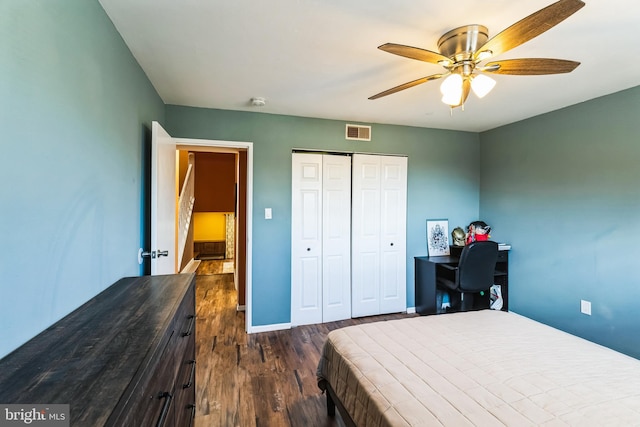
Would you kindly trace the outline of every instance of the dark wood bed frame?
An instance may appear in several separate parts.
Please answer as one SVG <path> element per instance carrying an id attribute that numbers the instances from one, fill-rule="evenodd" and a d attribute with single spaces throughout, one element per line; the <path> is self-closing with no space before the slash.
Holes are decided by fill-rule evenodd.
<path id="1" fill-rule="evenodd" d="M 326 396 L 327 413 L 331 418 L 335 417 L 335 411 L 336 407 L 337 407 L 341 417 L 347 427 L 357 427 L 355 423 L 349 414 L 331 386 L 328 381 L 324 379 L 319 382 L 320 388 L 325 390 Z"/>

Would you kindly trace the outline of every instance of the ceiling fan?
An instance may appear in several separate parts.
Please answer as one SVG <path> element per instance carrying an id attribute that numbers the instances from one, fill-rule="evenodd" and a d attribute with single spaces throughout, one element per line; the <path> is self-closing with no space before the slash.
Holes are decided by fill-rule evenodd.
<path id="1" fill-rule="evenodd" d="M 397 86 L 369 97 L 373 100 L 434 80 L 446 77 L 441 85 L 442 101 L 454 108 L 463 106 L 471 90 L 481 98 L 493 88 L 496 81 L 482 73 L 489 73 L 511 75 L 538 75 L 567 73 L 572 71 L 581 63 L 569 60 L 542 58 L 527 58 L 492 61 L 481 66 L 482 62 L 516 47 L 532 39 L 560 23 L 583 7 L 585 3 L 579 0 L 560 0 L 516 22 L 489 40 L 487 28 L 481 25 L 469 25 L 456 28 L 444 34 L 438 41 L 439 53 L 415 47 L 391 43 L 387 43 L 377 47 L 383 51 L 413 59 L 440 65 L 447 69 L 443 73 L 426 76 Z"/>

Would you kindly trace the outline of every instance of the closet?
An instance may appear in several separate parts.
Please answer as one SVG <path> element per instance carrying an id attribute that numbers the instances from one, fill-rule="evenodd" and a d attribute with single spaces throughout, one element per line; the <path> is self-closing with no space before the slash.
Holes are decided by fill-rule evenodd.
<path id="1" fill-rule="evenodd" d="M 351 157 L 347 155 L 335 155 L 308 153 L 292 153 L 292 293 L 291 318 L 292 325 L 298 325 L 327 322 L 344 319 L 351 317 L 350 249 Z"/>
<path id="2" fill-rule="evenodd" d="M 352 233 L 352 317 L 358 317 L 379 314 L 406 311 L 406 224 L 407 158 L 403 157 L 355 154 L 353 158 Z"/>
<path id="3" fill-rule="evenodd" d="M 328 322 L 347 318 L 406 311 L 406 211 L 407 157 L 359 154 L 343 155 L 309 153 L 292 153 L 292 253 L 291 322 L 293 326 L 306 324 Z"/>

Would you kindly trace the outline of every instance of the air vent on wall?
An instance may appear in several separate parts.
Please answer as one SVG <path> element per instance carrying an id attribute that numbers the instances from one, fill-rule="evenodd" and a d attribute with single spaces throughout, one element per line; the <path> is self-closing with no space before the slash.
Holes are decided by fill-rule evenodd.
<path id="1" fill-rule="evenodd" d="M 371 141 L 371 126 L 364 126 L 360 125 L 346 124 L 346 139 L 350 140 Z"/>

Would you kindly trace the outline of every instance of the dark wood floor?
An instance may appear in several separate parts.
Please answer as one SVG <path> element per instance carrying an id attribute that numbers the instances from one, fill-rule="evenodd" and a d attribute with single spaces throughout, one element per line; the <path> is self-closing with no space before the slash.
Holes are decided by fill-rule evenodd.
<path id="1" fill-rule="evenodd" d="M 209 260 L 200 264 L 196 281 L 196 341 L 196 411 L 195 425 L 199 427 L 222 426 L 253 426 L 284 427 L 343 426 L 338 414 L 334 420 L 326 415 L 326 401 L 317 386 L 315 372 L 325 338 L 330 330 L 350 325 L 410 316 L 405 314 L 378 316 L 314 325 L 301 326 L 287 330 L 246 335 L 244 312 L 236 312 L 236 296 L 232 274 L 221 274 L 223 261 Z"/>

